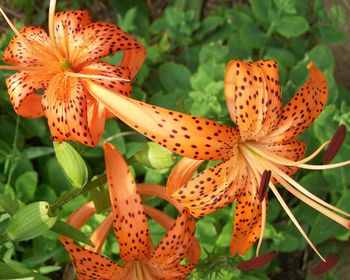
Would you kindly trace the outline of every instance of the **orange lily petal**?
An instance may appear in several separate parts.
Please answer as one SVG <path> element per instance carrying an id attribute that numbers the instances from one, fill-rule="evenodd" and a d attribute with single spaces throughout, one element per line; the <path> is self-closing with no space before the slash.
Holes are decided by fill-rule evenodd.
<path id="1" fill-rule="evenodd" d="M 74 241 L 61 235 L 60 240 L 69 254 L 71 258 L 79 279 L 96 279 L 98 276 L 98 279 L 116 279 L 112 277 L 118 277 L 123 271 L 123 267 L 109 258 L 102 256 L 92 251 L 83 248 L 74 244 Z M 81 207 L 76 210 L 67 220 L 67 222 L 78 229 L 93 215 L 95 214 L 95 210 L 93 202 L 88 202 Z"/>
<path id="2" fill-rule="evenodd" d="M 194 219 L 184 210 L 175 221 L 161 211 L 145 205 L 145 212 L 149 215 L 169 231 L 159 244 L 156 249 L 152 254 L 150 261 L 148 263 L 151 271 L 153 275 L 158 277 L 161 279 L 185 279 L 192 270 L 199 259 L 200 255 L 200 248 L 194 236 L 195 226 Z M 181 265 L 180 262 L 188 256 L 190 264 L 186 265 Z"/>
<path id="3" fill-rule="evenodd" d="M 171 172 L 168 178 L 166 186 L 167 192 L 170 196 L 172 194 L 185 184 L 192 178 L 194 174 L 203 162 L 202 160 L 195 160 L 188 158 L 182 158 L 174 167 Z"/>
<path id="4" fill-rule="evenodd" d="M 45 67 L 41 74 L 49 72 L 54 72 L 54 67 L 57 71 L 58 64 L 55 60 L 55 56 L 51 49 L 51 43 L 47 34 L 42 28 L 37 27 L 33 26 L 28 26 L 30 27 L 25 27 L 19 30 L 19 33 L 26 39 L 26 43 L 22 41 L 24 40 L 17 36 L 13 37 L 4 52 L 3 56 L 3 60 L 7 63 L 11 65 L 19 65 L 35 67 Z M 51 65 L 50 69 L 47 65 Z"/>
<path id="5" fill-rule="evenodd" d="M 12 104 L 16 113 L 24 117 L 31 118 L 35 118 L 43 116 L 44 112 L 41 105 L 41 96 L 34 93 L 38 90 L 44 87 L 47 82 L 38 77 L 31 75 L 31 73 L 23 71 L 19 71 L 6 79 L 6 84 L 10 98 Z"/>
<path id="6" fill-rule="evenodd" d="M 280 144 L 275 143 L 273 144 L 262 145 L 277 155 L 293 161 L 298 161 L 305 157 L 304 156 L 306 151 L 306 145 L 303 141 L 297 140 L 291 140 L 286 143 Z M 277 166 L 285 173 L 290 176 L 292 176 L 297 172 L 298 168 L 296 167 L 290 167 L 281 165 Z"/>
<path id="7" fill-rule="evenodd" d="M 121 66 L 116 66 L 100 61 L 95 61 L 83 67 L 79 73 L 95 75 L 99 75 L 107 77 L 111 77 L 115 78 L 118 77 L 131 80 L 130 70 L 128 68 Z M 117 93 L 127 96 L 131 96 L 131 83 L 127 82 L 119 81 L 112 81 L 104 79 L 94 79 L 95 82 L 100 85 Z"/>
<path id="8" fill-rule="evenodd" d="M 234 221 L 234 228 L 233 235 L 230 246 L 230 251 L 232 256 L 234 256 L 238 253 L 243 256 L 247 251 L 255 242 L 259 237 L 261 229 L 261 219 L 262 211 L 258 193 L 254 194 L 250 191 L 245 190 L 237 199 Z M 258 189 L 259 184 L 254 177 L 249 176 L 247 184 L 253 187 L 251 188 Z"/>
<path id="9" fill-rule="evenodd" d="M 241 155 L 237 154 L 229 160 L 209 168 L 205 170 L 171 195 L 174 198 L 179 201 L 182 206 L 187 209 L 195 217 L 200 217 L 213 212 L 225 206 L 235 200 L 245 186 L 245 179 L 247 176 L 247 169 L 245 161 Z"/>
<path id="10" fill-rule="evenodd" d="M 61 54 L 65 57 L 72 57 L 77 52 L 77 48 L 75 39 L 80 29 L 84 26 L 91 23 L 91 18 L 88 11 L 78 10 L 72 11 L 67 11 L 55 13 L 54 18 L 54 35 L 57 46 Z"/>
<path id="11" fill-rule="evenodd" d="M 265 139 L 262 141 L 277 142 L 282 143 L 296 137 L 308 128 L 313 122 L 315 118 L 319 116 L 327 102 L 328 92 L 328 88 L 327 81 L 321 70 L 314 66 L 312 62 L 308 64 L 309 74 L 310 75 L 308 80 L 299 90 L 289 102 L 283 107 L 281 119 L 275 131 Z"/>
<path id="12" fill-rule="evenodd" d="M 100 104 L 96 100 L 90 99 L 87 104 L 88 116 L 88 125 L 92 139 L 93 142 L 97 144 L 99 141 L 104 132 L 106 111 L 104 107 Z"/>
<path id="13" fill-rule="evenodd" d="M 211 120 L 180 113 L 154 106 L 119 95 L 117 95 L 91 81 L 85 81 L 85 84 L 90 93 L 109 110 L 126 123 L 133 128 L 164 147 L 186 157 L 205 160 L 210 159 L 227 159 L 231 156 L 233 148 L 237 145 L 236 143 L 239 136 L 236 129 L 223 125 Z"/>
<path id="14" fill-rule="evenodd" d="M 126 163 L 122 157 L 111 144 L 106 143 L 104 146 L 106 166 L 112 209 L 115 217 L 114 222 L 114 229 L 120 248 L 120 257 L 126 262 L 138 259 L 147 259 L 150 253 L 151 241 L 147 221 L 143 209 L 140 196 L 137 192 L 135 182 Z"/>
<path id="15" fill-rule="evenodd" d="M 240 134 L 242 139 L 257 139 L 267 134 L 274 129 L 280 119 L 281 109 L 281 94 L 277 64 L 275 61 L 265 60 L 254 62 L 245 62 L 233 60 L 228 63 L 225 74 L 225 93 L 227 105 L 232 119 L 238 126 Z"/>
<path id="16" fill-rule="evenodd" d="M 94 61 L 102 57 L 104 57 L 119 51 L 143 50 L 145 55 L 144 47 L 133 38 L 123 31 L 117 26 L 113 24 L 97 22 L 85 25 L 78 31 L 71 45 L 75 47 L 74 55 L 70 58 L 72 59 L 71 63 L 77 67 L 87 62 Z M 139 54 L 137 57 L 133 57 L 129 59 L 122 60 L 121 66 L 127 67 L 132 66 L 131 73 L 131 77 L 132 79 L 144 61 Z M 137 60 L 131 64 L 131 60 Z"/>
<path id="17" fill-rule="evenodd" d="M 173 205 L 180 213 L 183 209 L 183 207 L 175 200 L 168 195 L 166 191 L 166 188 L 162 186 L 154 184 L 137 184 L 137 189 L 140 194 L 145 195 L 150 195 L 159 197 Z"/>
<path id="18" fill-rule="evenodd" d="M 85 249 L 95 252 L 99 253 L 100 255 L 102 247 L 105 241 L 112 226 L 114 217 L 113 218 L 113 213 L 110 213 L 105 219 L 97 228 L 93 233 L 90 238 L 91 242 L 96 246 L 92 247 L 88 245 L 85 246 Z"/>
<path id="19" fill-rule="evenodd" d="M 61 74 L 57 74 L 50 82 L 50 83 L 42 98 L 42 102 L 51 132 L 54 140 L 57 141 L 71 140 L 79 142 L 89 146 L 94 146 L 95 144 L 88 127 L 87 110 L 87 91 L 79 81 L 77 78 L 68 78 Z"/>

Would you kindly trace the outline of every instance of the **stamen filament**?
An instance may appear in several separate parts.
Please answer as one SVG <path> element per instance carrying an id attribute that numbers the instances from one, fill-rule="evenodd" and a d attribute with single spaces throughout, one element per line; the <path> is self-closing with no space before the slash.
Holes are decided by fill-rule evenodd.
<path id="1" fill-rule="evenodd" d="M 275 195 L 277 199 L 280 203 L 283 208 L 286 212 L 294 224 L 300 232 L 304 238 L 315 252 L 324 262 L 326 261 L 316 248 L 309 238 L 308 237 L 299 223 L 296 219 L 292 212 L 291 212 L 289 208 L 276 188 L 271 182 L 270 185 L 269 183 L 270 188 Z"/>
<path id="2" fill-rule="evenodd" d="M 262 210 L 261 223 L 261 229 L 259 237 L 259 239 L 256 250 L 256 256 L 259 256 L 260 249 L 262 244 L 265 230 L 266 222 L 266 210 L 267 212 L 266 198 L 264 198 L 264 199 L 261 203 Z"/>
<path id="3" fill-rule="evenodd" d="M 273 168 L 274 175 L 279 182 L 280 180 L 276 177 L 276 173 L 277 174 L 280 176 L 302 193 L 307 196 L 311 199 L 320 204 L 334 211 L 346 216 L 350 217 L 350 213 L 348 213 L 326 202 L 313 194 L 306 189 L 301 185 L 286 174 L 277 167 L 274 167 L 272 163 L 271 166 L 272 170 Z M 269 165 L 271 164 L 267 163 L 265 164 Z"/>
<path id="4" fill-rule="evenodd" d="M 308 237 L 303 229 L 285 202 L 272 182 L 269 183 L 270 188 L 273 192 L 280 203 L 282 207 L 286 212 L 289 217 L 310 246 L 323 261 L 325 261 L 325 260 Z M 258 160 L 255 158 L 253 158 L 253 156 L 250 152 L 243 148 L 242 151 L 246 157 L 251 166 L 254 166 L 261 174 L 264 170 L 269 169 L 273 172 L 273 170 L 269 167 L 265 165 L 265 162 L 261 162 L 262 159 Z M 275 174 L 272 175 L 275 177 Z"/>
<path id="5" fill-rule="evenodd" d="M 118 77 L 109 77 L 101 75 L 92 75 L 88 74 L 78 73 L 67 71 L 66 70 L 65 75 L 68 76 L 81 78 L 90 79 L 102 79 L 114 81 L 131 82 L 131 80 Z"/>
<path id="6" fill-rule="evenodd" d="M 287 166 L 295 166 L 306 169 L 317 170 L 323 170 L 332 169 L 348 165 L 350 164 L 350 160 L 338 163 L 333 164 L 321 165 L 317 165 L 303 164 L 303 162 L 306 162 L 306 159 L 310 160 L 317 155 L 317 152 L 319 152 L 322 146 L 329 143 L 331 141 L 329 141 L 325 143 L 317 150 L 310 156 L 300 161 L 295 162 L 279 156 L 261 147 L 260 148 L 258 144 L 252 144 L 246 143 L 244 144 L 258 154 L 269 160 L 278 164 L 284 165 Z"/>
<path id="7" fill-rule="evenodd" d="M 48 21 L 49 36 L 53 47 L 54 52 L 57 57 L 60 61 L 63 61 L 64 59 L 62 55 L 60 53 L 58 49 L 54 32 L 54 19 L 56 4 L 56 0 L 50 0 L 49 8 Z"/>

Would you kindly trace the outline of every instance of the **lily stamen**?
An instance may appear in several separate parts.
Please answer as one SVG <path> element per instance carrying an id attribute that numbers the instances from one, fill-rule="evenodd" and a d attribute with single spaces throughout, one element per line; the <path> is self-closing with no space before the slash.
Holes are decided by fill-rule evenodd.
<path id="1" fill-rule="evenodd" d="M 72 72 L 70 71 L 66 71 L 65 74 L 67 76 L 80 78 L 87 79 L 102 79 L 114 81 L 131 82 L 131 81 L 132 80 L 123 78 L 117 77 L 111 77 L 99 75 L 94 75 L 79 73 Z"/>
<path id="2" fill-rule="evenodd" d="M 332 161 L 334 157 L 335 157 L 344 141 L 346 133 L 346 129 L 345 125 L 341 125 L 337 130 L 330 142 L 330 143 L 324 155 L 323 162 L 325 164 L 327 164 Z"/>

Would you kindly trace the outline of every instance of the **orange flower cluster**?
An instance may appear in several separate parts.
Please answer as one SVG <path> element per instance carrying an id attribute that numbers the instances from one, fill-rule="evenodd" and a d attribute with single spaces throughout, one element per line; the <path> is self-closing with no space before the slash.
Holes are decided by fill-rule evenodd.
<path id="1" fill-rule="evenodd" d="M 113 24 L 92 22 L 87 11 L 74 11 L 55 13 L 55 1 L 51 0 L 49 12 L 49 36 L 43 29 L 36 27 L 25 27 L 18 31 L 1 11 L 16 34 L 5 51 L 3 59 L 7 64 L 0 68 L 18 71 L 6 80 L 10 98 L 16 112 L 23 117 L 46 117 L 54 141 L 73 140 L 89 146 L 96 146 L 103 132 L 105 118 L 112 114 L 151 140 L 183 157 L 173 169 L 169 177 L 165 188 L 153 185 L 136 185 L 125 162 L 118 152 L 109 144 L 105 144 L 105 158 L 111 204 L 111 212 L 91 236 L 95 248 L 78 246 L 70 238 L 60 237 L 70 256 L 80 279 L 185 279 L 197 263 L 200 255 L 199 245 L 195 238 L 195 219 L 213 212 L 235 201 L 236 205 L 233 234 L 230 249 L 232 256 L 237 254 L 244 255 L 251 246 L 258 241 L 256 258 L 239 264 L 238 269 L 253 269 L 269 262 L 277 255 L 274 251 L 258 256 L 263 239 L 268 205 L 267 194 L 270 189 L 297 228 L 323 262 L 313 270 L 315 274 L 321 274 L 334 266 L 338 258 L 336 254 L 324 259 L 310 240 L 282 197 L 279 191 L 280 186 L 310 206 L 350 230 L 350 215 L 315 196 L 292 178 L 299 168 L 321 170 L 342 167 L 350 162 L 330 163 L 338 150 L 345 135 L 345 128 L 341 126 L 332 140 L 324 143 L 312 154 L 305 157 L 306 143 L 295 138 L 312 124 L 322 111 L 327 101 L 328 88 L 325 76 L 312 62 L 308 64 L 309 78 L 288 103 L 283 106 L 277 65 L 275 61 L 263 60 L 254 62 L 230 61 L 227 65 L 225 76 L 225 95 L 230 116 L 236 127 L 224 125 L 216 121 L 173 111 L 144 103 L 130 98 L 131 82 L 145 59 L 145 47 Z M 157 195 L 175 206 L 181 213 L 175 221 L 157 209 L 142 204 L 139 193 Z M 112 226 L 120 248 L 120 255 L 123 265 L 100 254 L 102 246 Z M 89 202 L 74 212 L 67 221 L 79 229 L 95 212 L 93 203 Z M 168 231 L 156 248 L 151 241 L 146 215 L 154 219 Z M 124 54 L 120 66 L 109 65 L 99 59 L 121 50 Z M 205 160 L 219 160 L 218 164 L 192 177 Z M 324 165 L 308 164 L 327 146 Z M 45 89 L 42 95 L 35 93 L 40 89 Z"/>

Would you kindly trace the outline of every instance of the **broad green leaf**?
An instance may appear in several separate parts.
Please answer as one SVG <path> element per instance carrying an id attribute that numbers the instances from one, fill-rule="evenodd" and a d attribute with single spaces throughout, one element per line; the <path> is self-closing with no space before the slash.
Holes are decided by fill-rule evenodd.
<path id="1" fill-rule="evenodd" d="M 222 230 L 218 236 L 216 240 L 216 246 L 223 247 L 229 247 L 232 237 L 233 228 L 232 221 L 228 221 L 230 222 L 226 223 Z"/>
<path id="2" fill-rule="evenodd" d="M 91 194 L 96 211 L 97 214 L 101 213 L 101 212 L 110 207 L 111 203 L 110 204 L 110 199 L 108 191 L 107 191 L 103 188 L 96 188 L 92 190 L 91 189 Z"/>
<path id="3" fill-rule="evenodd" d="M 89 237 L 88 237 L 82 232 L 69 224 L 64 222 L 60 220 L 57 220 L 55 224 L 52 226 L 50 230 L 55 232 L 59 234 L 72 239 L 78 242 L 82 242 L 83 243 L 91 246 L 94 247 L 94 245 L 91 241 Z"/>
<path id="4" fill-rule="evenodd" d="M 79 188 L 85 185 L 88 179 L 88 172 L 87 167 L 84 161 L 80 155 L 68 142 L 63 142 L 59 143 L 55 142 L 53 143 L 57 159 L 64 173 L 75 188 Z"/>
<path id="5" fill-rule="evenodd" d="M 332 51 L 328 46 L 324 45 L 317 45 L 309 52 L 309 56 L 310 60 L 314 62 L 316 66 L 317 66 L 322 70 L 330 69 L 333 70 L 334 66 L 334 59 Z"/>
<path id="6" fill-rule="evenodd" d="M 126 150 L 125 147 L 125 140 L 123 136 L 123 134 L 120 128 L 120 127 L 115 119 L 108 119 L 105 124 L 105 130 L 100 142 L 101 144 L 105 142 L 108 142 L 115 146 L 121 154 L 124 154 Z"/>
<path id="7" fill-rule="evenodd" d="M 12 216 L 19 210 L 19 206 L 18 202 L 9 196 L 4 194 L 0 194 L 0 205 L 6 212 Z"/>
<path id="8" fill-rule="evenodd" d="M 214 225 L 215 221 L 212 217 L 207 216 L 202 219 L 198 220 L 196 224 L 196 231 L 195 235 L 202 247 L 206 250 L 210 252 L 215 248 L 215 244 L 217 237 L 217 231 Z M 205 255 L 205 252 L 202 251 L 202 254 Z"/>
<path id="9" fill-rule="evenodd" d="M 265 58 L 268 59 L 272 59 L 277 60 L 278 64 L 283 64 L 283 65 L 288 67 L 292 67 L 295 65 L 296 61 L 296 59 L 292 52 L 289 51 L 283 48 L 269 47 L 268 47 L 266 51 Z"/>
<path id="10" fill-rule="evenodd" d="M 18 196 L 18 198 L 25 202 L 27 202 L 33 200 L 37 188 L 38 178 L 38 174 L 34 171 L 28 171 L 30 172 L 26 172 L 19 177 L 17 179 L 15 185 L 16 192 Z"/>
<path id="11" fill-rule="evenodd" d="M 276 22 L 275 26 L 278 33 L 283 36 L 288 37 L 296 37 L 301 35 L 307 31 L 309 30 L 309 25 L 308 21 L 304 18 L 300 16 L 285 16 L 280 18 L 279 18 Z"/>
<path id="12" fill-rule="evenodd" d="M 253 12 L 255 17 L 259 20 L 264 23 L 269 22 L 269 17 L 268 17 L 271 7 L 271 0 L 263 0 L 265 1 L 257 0 L 249 0 Z"/>
<path id="13" fill-rule="evenodd" d="M 189 79 L 192 74 L 191 73 L 189 69 L 185 66 L 181 64 L 173 63 L 163 63 L 159 68 L 159 75 L 160 81 L 165 89 L 169 92 L 172 92 L 177 89 L 184 89 L 186 90 L 190 88 L 190 84 Z"/>
<path id="14" fill-rule="evenodd" d="M 348 230 L 343 227 L 327 217 L 321 214 L 319 214 L 314 221 L 312 225 L 310 235 L 310 239 L 317 244 L 322 242 L 332 237 L 338 237 L 347 232 Z M 350 191 L 345 189 L 343 193 L 336 206 L 336 207 L 350 213 L 350 206 L 349 202 L 350 198 Z"/>

